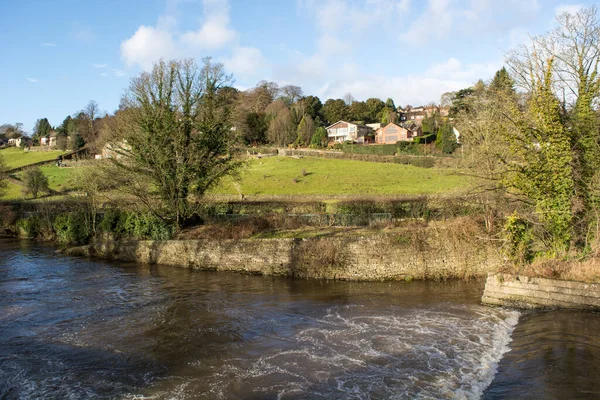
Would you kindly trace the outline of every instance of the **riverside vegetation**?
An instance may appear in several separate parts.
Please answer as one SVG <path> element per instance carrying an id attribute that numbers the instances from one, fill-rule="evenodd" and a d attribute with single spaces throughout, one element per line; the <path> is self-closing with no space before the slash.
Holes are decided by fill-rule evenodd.
<path id="1" fill-rule="evenodd" d="M 441 214 L 445 219 L 465 218 L 482 229 L 476 239 L 491 243 L 503 252 L 506 262 L 502 270 L 528 274 L 598 281 L 597 263 L 600 246 L 600 124 L 597 106 L 600 95 L 599 62 L 600 24 L 596 6 L 559 16 L 557 28 L 508 54 L 506 67 L 499 70 L 490 82 L 480 81 L 451 95 L 450 121 L 436 114 L 423 121 L 437 136 L 435 145 L 420 143 L 390 147 L 340 145 L 342 151 L 355 155 L 389 156 L 388 152 L 423 155 L 425 149 L 437 149 L 438 155 L 454 152 L 458 143 L 451 140 L 449 121 L 460 131 L 459 167 L 454 170 L 336 160 L 271 158 L 252 161 L 249 174 L 243 174 L 242 144 L 265 144 L 318 147 L 324 145 L 320 116 L 329 122 L 350 112 L 337 100 L 318 108 L 319 100 L 290 89 L 277 99 L 277 88 L 267 82 L 241 95 L 231 88 L 231 77 L 224 72 L 223 66 L 206 59 L 200 67 L 190 60 L 157 63 L 152 71 L 133 79 L 119 111 L 105 126 L 104 138 L 115 154 L 77 182 L 77 189 L 88 196 L 80 200 L 82 215 L 72 212 L 65 216 L 36 213 L 35 222 L 12 221 L 25 233 L 34 224 L 38 234 L 56 235 L 60 240 L 81 243 L 107 234 L 122 238 L 162 238 L 219 232 L 217 225 L 252 236 L 294 231 L 315 223 L 321 235 L 336 234 L 337 216 L 320 209 L 320 223 L 288 212 L 253 215 L 209 212 L 212 195 L 289 195 L 298 204 L 307 203 L 303 196 L 401 194 L 439 195 L 461 187 Z M 407 223 L 407 216 L 380 205 L 396 201 L 354 199 L 354 215 L 362 215 L 363 229 L 392 231 Z M 418 216 L 418 224 L 427 224 L 435 213 L 430 206 L 440 198 L 427 198 L 427 212 Z M 388 121 L 395 118 L 393 106 L 386 103 L 380 114 Z M 268 97 L 266 112 L 249 111 L 249 107 L 265 101 L 258 93 Z M 85 226 L 87 230 L 83 235 L 76 226 Z M 289 205 L 281 203 L 277 207 L 286 209 Z M 382 220 L 376 214 L 387 214 Z"/>

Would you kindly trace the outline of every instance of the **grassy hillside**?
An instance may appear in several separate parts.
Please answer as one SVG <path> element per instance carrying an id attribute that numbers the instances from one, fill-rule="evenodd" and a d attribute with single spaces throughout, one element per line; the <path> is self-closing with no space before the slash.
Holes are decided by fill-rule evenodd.
<path id="1" fill-rule="evenodd" d="M 59 192 L 64 189 L 69 189 L 72 185 L 71 180 L 76 172 L 76 168 L 60 168 L 54 165 L 48 165 L 40 167 L 41 170 L 48 179 L 50 189 Z M 22 193 L 22 187 L 11 182 L 8 182 L 8 187 L 3 196 L 0 196 L 0 199 L 5 200 L 13 200 L 24 199 L 25 197 Z M 23 172 L 19 172 L 13 176 L 21 180 Z"/>
<path id="2" fill-rule="evenodd" d="M 244 195 L 325 195 L 346 194 L 359 195 L 382 194 L 439 194 L 459 190 L 466 184 L 465 178 L 452 169 L 428 169 L 399 164 L 364 162 L 360 161 L 311 158 L 270 157 L 260 160 L 252 160 L 247 170 L 243 172 L 239 186 Z M 219 194 L 238 194 L 232 179 L 226 178 L 221 185 L 212 193 Z"/>
<path id="3" fill-rule="evenodd" d="M 25 151 L 20 148 L 12 147 L 10 148 L 0 150 L 0 156 L 2 157 L 9 168 L 15 168 L 43 161 L 54 160 L 61 154 L 64 154 L 64 151 L 57 150 L 49 151 Z"/>
<path id="4" fill-rule="evenodd" d="M 442 194 L 461 190 L 466 184 L 466 178 L 452 169 L 420 168 L 409 165 L 315 158 L 270 157 L 260 160 L 251 160 L 247 169 L 242 172 L 238 187 L 245 196 L 296 195 L 405 195 Z M 50 188 L 57 191 L 71 188 L 71 181 L 80 166 L 73 168 L 60 168 L 53 165 L 40 167 L 49 180 Z M 219 187 L 213 190 L 211 194 L 221 194 L 234 195 L 238 194 L 232 178 L 226 178 Z M 21 187 L 11 184 L 3 199 L 22 199 Z M 20 178 L 21 172 L 15 176 Z"/>

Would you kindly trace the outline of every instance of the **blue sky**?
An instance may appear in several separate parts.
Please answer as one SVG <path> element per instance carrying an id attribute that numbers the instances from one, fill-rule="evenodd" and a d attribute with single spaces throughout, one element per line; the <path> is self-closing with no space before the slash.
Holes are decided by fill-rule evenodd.
<path id="1" fill-rule="evenodd" d="M 552 29 L 557 12 L 574 11 L 595 1 L 541 0 L 177 0 L 53 0 L 0 0 L 0 48 L 4 57 L 0 67 L 0 124 L 21 122 L 29 132 L 38 118 L 47 117 L 52 125 L 59 125 L 66 116 L 82 109 L 89 100 L 96 100 L 104 111 L 114 112 L 131 79 L 159 58 L 202 57 L 211 56 L 233 73 L 238 89 L 253 87 L 261 79 L 301 86 L 306 94 L 318 95 L 322 100 L 341 97 L 349 91 L 358 101 L 370 97 L 393 98 L 397 105 L 418 105 L 437 101 L 442 93 L 468 86 L 480 78 L 488 79 L 502 66 L 505 52 L 533 35 Z"/>

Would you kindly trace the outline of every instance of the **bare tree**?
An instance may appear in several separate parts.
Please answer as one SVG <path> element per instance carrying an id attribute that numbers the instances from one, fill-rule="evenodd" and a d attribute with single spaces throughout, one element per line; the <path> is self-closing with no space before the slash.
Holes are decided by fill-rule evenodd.
<path id="1" fill-rule="evenodd" d="M 350 106 L 355 100 L 355 99 L 351 93 L 346 93 L 343 98 L 343 100 L 347 106 Z"/>
<path id="2" fill-rule="evenodd" d="M 285 97 L 290 105 L 292 105 L 303 96 L 303 92 L 301 88 L 298 86 L 291 85 L 287 85 L 283 87 L 282 86 L 281 91 L 282 97 Z"/>

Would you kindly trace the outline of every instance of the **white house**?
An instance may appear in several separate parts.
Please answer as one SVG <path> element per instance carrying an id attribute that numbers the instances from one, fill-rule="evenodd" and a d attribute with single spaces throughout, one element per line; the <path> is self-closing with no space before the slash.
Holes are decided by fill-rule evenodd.
<path id="1" fill-rule="evenodd" d="M 355 124 L 344 121 L 339 121 L 327 127 L 328 140 L 338 142 L 353 141 L 359 143 L 365 143 L 365 136 L 372 132 L 372 128 L 364 125 Z"/>
<path id="2" fill-rule="evenodd" d="M 11 147 L 12 146 L 20 147 L 22 140 L 22 138 L 20 137 L 18 138 L 14 138 L 8 139 L 8 143 Z"/>

